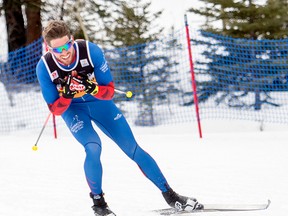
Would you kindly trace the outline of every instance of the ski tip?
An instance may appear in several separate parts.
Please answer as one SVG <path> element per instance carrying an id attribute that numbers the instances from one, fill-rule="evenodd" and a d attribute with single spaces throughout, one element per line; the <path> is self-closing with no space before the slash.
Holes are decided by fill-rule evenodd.
<path id="1" fill-rule="evenodd" d="M 268 198 L 268 202 L 266 208 L 266 209 L 270 206 L 271 202 L 270 198 L 269 200 Z"/>

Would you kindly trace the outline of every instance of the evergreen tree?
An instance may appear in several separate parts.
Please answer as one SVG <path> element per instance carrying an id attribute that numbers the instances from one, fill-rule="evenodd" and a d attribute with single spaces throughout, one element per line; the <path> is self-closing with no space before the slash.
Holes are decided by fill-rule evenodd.
<path id="1" fill-rule="evenodd" d="M 154 105 L 168 99 L 168 94 L 170 90 L 174 90 L 176 81 L 171 80 L 171 76 L 176 72 L 172 69 L 176 62 L 170 59 L 164 53 L 168 45 L 162 42 L 157 40 L 163 29 L 158 27 L 153 28 L 153 22 L 160 16 L 162 12 L 150 13 L 151 2 L 147 2 L 142 0 L 134 0 L 132 1 L 122 2 L 116 17 L 106 28 L 108 41 L 112 46 L 118 48 L 108 53 L 110 65 L 115 78 L 117 76 L 116 85 L 118 87 L 122 85 L 131 89 L 139 100 L 139 112 L 138 117 L 135 123 L 138 125 L 147 125 L 151 126 L 156 124 L 154 117 Z M 120 66 L 123 70 L 116 71 Z"/>
<path id="2" fill-rule="evenodd" d="M 163 11 L 159 11 L 155 13 L 151 13 L 150 10 L 151 2 L 146 2 L 142 0 L 133 0 L 128 2 L 123 1 L 120 8 L 116 11 L 114 16 L 116 16 L 106 27 L 107 34 L 109 42 L 115 47 L 131 46 L 145 43 L 153 41 L 157 39 L 162 32 L 164 28 L 157 28 L 157 26 L 153 27 L 152 22 L 160 17 Z"/>
<path id="3" fill-rule="evenodd" d="M 283 0 L 267 0 L 267 4 L 263 5 L 256 4 L 254 0 L 244 0 L 240 1 L 230 0 L 199 0 L 205 4 L 205 6 L 199 9 L 195 8 L 191 8 L 187 11 L 204 16 L 205 16 L 208 21 L 202 26 L 205 31 L 212 32 L 237 38 L 258 39 L 273 39 L 286 38 L 288 35 L 287 26 L 288 12 L 287 1 Z M 222 27 L 215 27 L 215 21 L 222 21 Z"/>
<path id="4" fill-rule="evenodd" d="M 282 0 L 267 0 L 266 5 L 258 5 L 252 0 L 247 1 L 219 0 L 201 0 L 205 3 L 205 7 L 198 9 L 192 8 L 188 11 L 208 17 L 207 22 L 203 25 L 203 29 L 207 32 L 202 32 L 205 37 L 211 37 L 210 41 L 200 42 L 208 47 L 202 54 L 208 59 L 210 59 L 209 63 L 199 62 L 199 65 L 204 64 L 208 66 L 206 73 L 210 75 L 211 81 L 199 82 L 200 94 L 200 99 L 205 100 L 212 95 L 216 95 L 219 92 L 224 92 L 216 100 L 217 104 L 229 100 L 228 105 L 234 107 L 248 107 L 252 106 L 256 110 L 260 110 L 263 103 L 279 106 L 269 101 L 271 99 L 269 92 L 275 90 L 275 86 L 271 85 L 274 81 L 275 77 L 287 77 L 287 68 L 283 68 L 283 64 L 287 63 L 287 52 L 281 41 L 275 42 L 273 47 L 268 41 L 256 41 L 260 39 L 275 39 L 287 37 L 287 3 Z M 250 92 L 254 92 L 255 100 L 253 104 L 248 104 L 240 99 L 247 96 Z M 248 40 L 239 40 L 231 38 L 225 38 L 208 33 L 209 32 L 215 33 L 236 38 L 245 38 Z M 213 26 L 213 22 L 218 20 L 222 21 L 222 27 L 217 27 Z M 261 58 L 264 54 L 267 58 Z M 195 40 L 194 43 L 200 43 Z"/>
<path id="5" fill-rule="evenodd" d="M 105 39 L 105 26 L 111 22 L 113 15 L 119 6 L 121 0 L 88 0 L 84 1 L 80 0 L 55 0 L 55 2 L 45 2 L 45 6 L 42 8 L 43 12 L 42 18 L 44 22 L 45 22 L 51 19 L 58 19 L 63 20 L 68 23 L 73 34 L 75 38 L 88 39 L 93 42 L 99 43 L 100 45 L 104 45 Z"/>

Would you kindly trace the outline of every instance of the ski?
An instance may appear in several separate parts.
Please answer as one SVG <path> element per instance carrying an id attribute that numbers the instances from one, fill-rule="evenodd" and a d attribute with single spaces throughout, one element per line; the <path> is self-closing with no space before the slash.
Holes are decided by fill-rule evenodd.
<path id="1" fill-rule="evenodd" d="M 183 210 L 178 210 L 174 208 L 168 208 L 155 210 L 153 211 L 161 215 L 165 215 L 167 216 L 172 215 L 187 214 L 203 212 L 209 212 L 228 211 L 252 211 L 263 210 L 267 209 L 270 205 L 271 201 L 269 200 L 268 199 L 267 203 L 259 204 L 203 204 L 204 206 L 204 208 L 200 210 L 187 211 Z"/>

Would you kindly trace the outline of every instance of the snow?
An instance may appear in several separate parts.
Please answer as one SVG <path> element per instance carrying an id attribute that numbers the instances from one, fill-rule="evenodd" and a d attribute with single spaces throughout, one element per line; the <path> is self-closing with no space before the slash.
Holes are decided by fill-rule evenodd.
<path id="1" fill-rule="evenodd" d="M 208 215 L 263 216 L 269 215 L 280 216 L 287 215 L 288 179 L 288 166 L 287 125 L 266 124 L 263 131 L 259 131 L 259 124 L 247 121 L 225 121 L 207 120 L 202 122 L 203 138 L 199 139 L 197 123 L 152 127 L 154 128 L 132 127 L 136 138 L 141 146 L 154 157 L 173 189 L 181 194 L 195 197 L 202 203 L 264 203 L 271 198 L 272 204 L 268 210 L 252 212 L 210 213 Z M 92 202 L 88 196 L 89 190 L 84 177 L 83 164 L 85 154 L 81 145 L 77 143 L 64 126 L 58 127 L 58 138 L 54 140 L 52 127 L 48 126 L 45 130 L 38 144 L 38 151 L 31 150 L 41 130 L 26 130 L 0 136 L 0 168 L 1 172 L 0 185 L 1 190 L 0 199 L 1 206 L 0 215 L 7 216 L 74 216 L 93 215 L 91 208 Z M 159 191 L 141 172 L 137 166 L 125 156 L 113 142 L 96 129 L 100 134 L 103 144 L 102 161 L 104 170 L 103 185 L 106 200 L 112 209 L 119 216 L 142 216 L 157 215 L 150 210 L 168 207 Z M 195 213 L 201 215 L 204 213 Z"/>
<path id="2" fill-rule="evenodd" d="M 259 123 L 248 121 L 204 120 L 202 124 L 203 138 L 199 138 L 196 121 L 191 123 L 147 128 L 133 126 L 132 129 L 139 144 L 150 154 L 154 157 L 173 189 L 180 194 L 196 197 L 202 203 L 264 203 L 271 198 L 272 204 L 266 211 L 219 213 L 204 213 L 213 216 L 286 216 L 288 211 L 287 201 L 288 193 L 288 143 L 287 125 L 269 124 L 260 125 L 263 131 L 259 130 Z M 38 151 L 31 150 L 42 128 L 25 130 L 0 135 L 0 169 L 1 173 L 0 182 L 0 216 L 93 216 L 91 208 L 92 202 L 88 195 L 89 189 L 84 176 L 83 165 L 85 154 L 82 146 L 71 136 L 69 131 L 61 124 L 58 130 L 58 138 L 54 139 L 51 124 L 46 128 L 38 144 Z M 157 215 L 151 210 L 168 207 L 158 189 L 144 176 L 136 165 L 106 136 L 100 132 L 103 144 L 102 159 L 104 172 L 103 181 L 103 188 L 106 200 L 113 211 L 119 216 L 142 216 Z M 183 18 L 185 11 L 189 6 L 186 0 L 185 5 L 177 1 L 177 5 L 159 3 L 156 9 L 167 7 L 163 20 L 167 25 L 175 21 L 175 25 L 183 25 Z M 1 122 L 10 120 L 6 117 L 12 114 L 7 109 L 9 100 L 1 102 Z M 202 21 L 189 14 L 190 25 L 199 25 Z M 24 111 L 20 105 L 17 111 L 13 108 L 13 115 Z M 47 113 L 47 108 L 43 102 L 43 113 Z M 192 215 L 205 215 L 202 213 L 196 213 Z"/>

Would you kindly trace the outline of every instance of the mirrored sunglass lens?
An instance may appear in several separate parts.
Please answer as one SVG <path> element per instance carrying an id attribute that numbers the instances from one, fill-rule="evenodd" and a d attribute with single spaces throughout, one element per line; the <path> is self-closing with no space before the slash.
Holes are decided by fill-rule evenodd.
<path id="1" fill-rule="evenodd" d="M 57 53 L 61 53 L 63 49 L 63 46 L 60 47 L 54 48 L 53 47 L 53 51 Z"/>
<path id="2" fill-rule="evenodd" d="M 65 44 L 62 46 L 55 48 L 53 48 L 53 51 L 57 53 L 62 53 L 62 52 L 64 48 L 67 52 L 68 50 L 71 46 L 72 45 L 72 41 L 69 41 L 69 42 Z"/>

